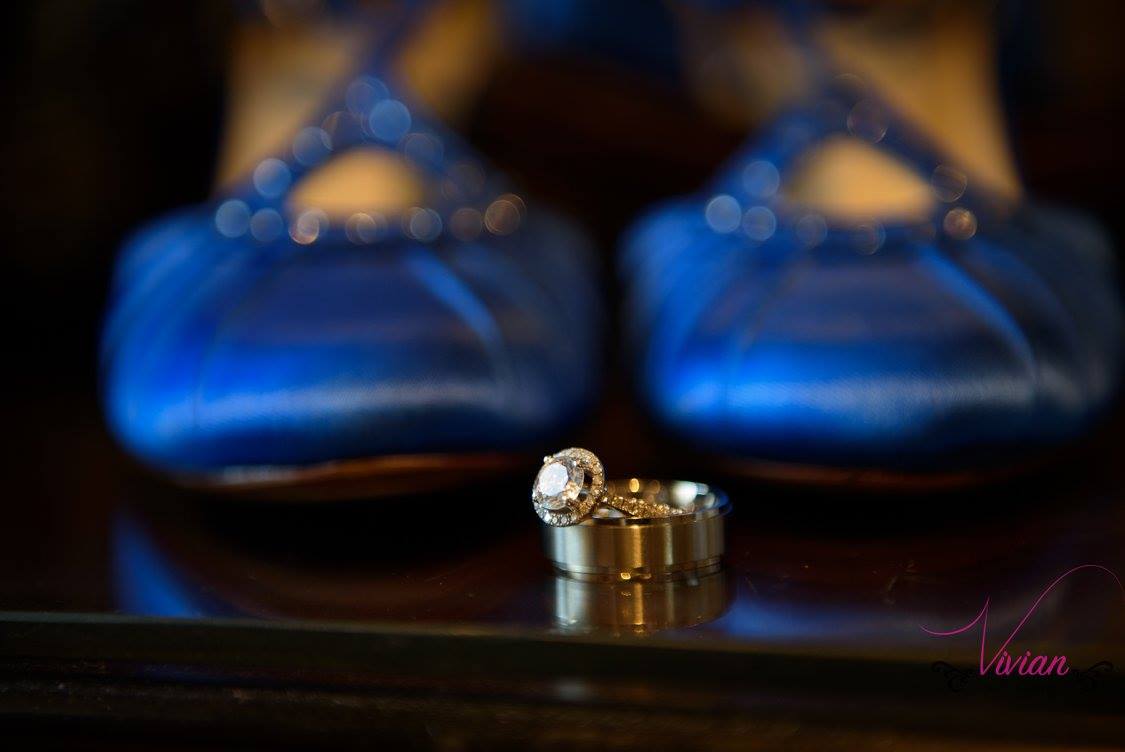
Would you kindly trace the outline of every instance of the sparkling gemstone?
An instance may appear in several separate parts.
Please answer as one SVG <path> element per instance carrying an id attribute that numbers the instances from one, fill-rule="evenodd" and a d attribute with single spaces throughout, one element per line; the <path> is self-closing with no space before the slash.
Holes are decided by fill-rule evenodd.
<path id="1" fill-rule="evenodd" d="M 570 474 L 568 469 L 562 462 L 553 462 L 542 468 L 537 479 L 537 488 L 542 495 L 550 497 L 558 496 L 565 490 Z"/>

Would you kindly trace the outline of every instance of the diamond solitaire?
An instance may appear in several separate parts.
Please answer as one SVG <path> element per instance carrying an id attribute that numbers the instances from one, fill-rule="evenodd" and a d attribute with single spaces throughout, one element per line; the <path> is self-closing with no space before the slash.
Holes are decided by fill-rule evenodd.
<path id="1" fill-rule="evenodd" d="M 605 491 L 604 469 L 600 461 L 593 453 L 581 448 L 569 448 L 544 458 L 544 463 L 537 476 L 532 491 L 533 504 L 538 515 L 546 523 L 552 525 L 571 525 L 587 517 L 597 504 L 601 502 Z"/>
<path id="2" fill-rule="evenodd" d="M 570 468 L 562 461 L 553 461 L 542 468 L 537 477 L 535 488 L 540 495 L 544 497 L 544 505 L 552 509 L 560 509 L 566 506 L 567 502 L 561 496 L 571 478 L 572 469 L 577 472 L 578 468 Z"/>

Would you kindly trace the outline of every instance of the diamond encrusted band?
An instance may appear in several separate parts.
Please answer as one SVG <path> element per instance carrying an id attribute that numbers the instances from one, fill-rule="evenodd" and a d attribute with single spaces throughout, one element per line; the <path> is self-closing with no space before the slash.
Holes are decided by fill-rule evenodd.
<path id="1" fill-rule="evenodd" d="M 623 515 L 632 518 L 661 518 L 684 514 L 684 510 L 647 496 L 621 491 L 617 482 L 607 485 L 603 466 L 599 458 L 587 449 L 569 448 L 545 457 L 532 489 L 533 506 L 542 521 L 553 526 L 567 526 L 577 524 L 592 516 L 611 517 Z M 627 488 L 630 481 L 624 481 L 623 488 Z"/>

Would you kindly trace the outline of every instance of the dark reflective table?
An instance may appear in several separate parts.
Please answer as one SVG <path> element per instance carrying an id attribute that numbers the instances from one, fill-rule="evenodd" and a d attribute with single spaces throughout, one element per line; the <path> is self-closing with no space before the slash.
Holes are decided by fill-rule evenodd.
<path id="1" fill-rule="evenodd" d="M 170 488 L 131 467 L 101 435 L 94 415 L 70 434 L 48 438 L 68 461 L 31 467 L 29 483 L 43 490 L 33 504 L 11 504 L 0 557 L 0 719 L 17 734 L 52 731 L 71 741 L 130 737 L 140 727 L 156 739 L 352 744 L 377 737 L 412 746 L 493 747 L 676 747 L 835 749 L 877 746 L 888 749 L 1101 747 L 1125 743 L 1125 593 L 1115 575 L 1125 574 L 1125 472 L 1120 463 L 1121 421 L 1049 466 L 980 488 L 917 492 L 798 489 L 725 477 L 702 459 L 663 453 L 658 445 L 607 440 L 620 419 L 611 410 L 583 445 L 605 448 L 607 466 L 709 481 L 728 489 L 735 509 L 727 523 L 727 559 L 722 572 L 673 582 L 578 582 L 555 574 L 544 560 L 540 527 L 527 499 L 535 458 L 524 475 L 430 496 L 300 505 L 206 497 Z M 470 524 L 432 513 L 466 504 L 479 511 Z"/>

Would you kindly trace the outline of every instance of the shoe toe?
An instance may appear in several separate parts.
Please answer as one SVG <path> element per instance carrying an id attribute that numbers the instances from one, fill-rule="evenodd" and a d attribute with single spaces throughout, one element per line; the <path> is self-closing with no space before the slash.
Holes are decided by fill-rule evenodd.
<path id="1" fill-rule="evenodd" d="M 789 264 L 771 265 L 748 247 L 732 253 L 710 289 L 702 288 L 707 302 L 694 304 L 681 288 L 680 300 L 666 298 L 649 337 L 642 382 L 647 400 L 660 420 L 694 443 L 722 451 L 784 461 L 925 468 L 948 465 L 949 456 L 971 457 L 974 449 L 989 448 L 989 463 L 1006 453 L 1072 438 L 1110 398 L 1118 369 L 1116 349 L 1120 340 L 1120 306 L 1111 284 L 1081 255 L 1068 254 L 1040 232 L 956 243 L 900 243 L 868 256 L 825 249 Z"/>
<path id="2" fill-rule="evenodd" d="M 188 295 L 176 295 L 176 306 L 125 327 L 108 359 L 106 400 L 112 425 L 128 446 L 153 464 L 187 473 L 235 466 L 294 465 L 346 458 L 394 454 L 510 449 L 558 430 L 582 411 L 593 389 L 590 364 L 598 355 L 592 331 L 597 311 L 569 303 L 553 304 L 553 295 L 527 268 L 553 270 L 556 281 L 589 287 L 582 266 L 544 242 L 541 260 L 512 260 L 518 253 L 491 245 L 460 245 L 455 249 L 401 243 L 383 249 L 324 244 L 269 259 L 236 243 Z"/>

